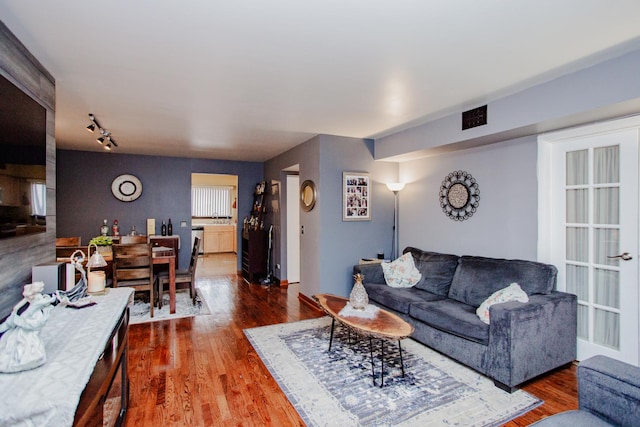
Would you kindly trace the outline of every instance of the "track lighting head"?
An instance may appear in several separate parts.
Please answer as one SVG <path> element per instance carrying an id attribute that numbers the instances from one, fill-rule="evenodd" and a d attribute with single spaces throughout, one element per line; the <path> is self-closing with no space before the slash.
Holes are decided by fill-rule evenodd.
<path id="1" fill-rule="evenodd" d="M 94 132 L 96 128 L 100 131 L 101 136 L 96 139 L 97 142 L 104 146 L 105 150 L 111 151 L 112 147 L 117 147 L 118 145 L 115 141 L 111 139 L 111 132 L 101 127 L 96 120 L 94 115 L 90 113 L 88 115 L 91 123 L 85 128 L 90 132 Z M 104 143 L 106 139 L 106 144 Z"/>

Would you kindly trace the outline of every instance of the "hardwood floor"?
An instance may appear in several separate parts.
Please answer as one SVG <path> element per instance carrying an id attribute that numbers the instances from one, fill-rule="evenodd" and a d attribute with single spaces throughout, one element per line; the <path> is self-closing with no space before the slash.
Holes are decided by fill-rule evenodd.
<path id="1" fill-rule="evenodd" d="M 291 285 L 287 288 L 269 287 L 247 283 L 235 274 L 219 275 L 220 265 L 206 257 L 200 260 L 197 271 L 198 286 L 209 295 L 211 315 L 134 325 L 130 325 L 129 342 L 130 401 L 126 421 L 128 426 L 293 426 L 305 425 L 262 363 L 243 333 L 246 328 L 319 317 L 323 314 L 300 302 L 298 298 L 299 285 Z M 510 426 L 525 426 L 548 415 L 577 407 L 576 368 L 569 366 L 528 384 L 523 388 L 545 401 L 544 405 L 505 425 Z"/>

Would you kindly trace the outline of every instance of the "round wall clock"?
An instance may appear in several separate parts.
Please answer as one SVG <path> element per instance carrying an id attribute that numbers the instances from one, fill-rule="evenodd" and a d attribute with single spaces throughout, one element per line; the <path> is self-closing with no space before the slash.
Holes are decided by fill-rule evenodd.
<path id="1" fill-rule="evenodd" d="M 442 182 L 439 195 L 440 204 L 444 213 L 452 220 L 461 221 L 468 219 L 473 215 L 479 206 L 480 194 L 479 188 L 475 179 L 465 171 L 456 171 L 449 174 Z"/>
<path id="2" fill-rule="evenodd" d="M 129 174 L 122 174 L 114 179 L 111 186 L 112 194 L 118 199 L 125 202 L 130 202 L 139 198 L 142 193 L 142 185 L 140 180 L 136 176 Z"/>

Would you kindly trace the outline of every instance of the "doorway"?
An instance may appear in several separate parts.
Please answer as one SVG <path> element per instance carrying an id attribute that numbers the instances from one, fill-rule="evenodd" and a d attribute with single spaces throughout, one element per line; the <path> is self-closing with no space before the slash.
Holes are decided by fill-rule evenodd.
<path id="1" fill-rule="evenodd" d="M 192 173 L 191 178 L 192 246 L 195 235 L 201 237 L 200 252 L 201 252 L 200 263 L 210 274 L 236 274 L 238 270 L 237 250 L 239 237 L 237 224 L 238 176 L 234 175 L 201 173 Z"/>
<path id="2" fill-rule="evenodd" d="M 300 219 L 299 190 L 300 186 L 299 175 L 288 174 L 286 178 L 286 184 L 287 212 L 286 216 L 287 236 L 287 279 L 289 283 L 299 283 L 300 279 Z"/>
<path id="3" fill-rule="evenodd" d="M 541 136 L 539 140 L 540 178 L 539 198 L 540 204 L 539 234 L 540 258 L 554 264 L 558 269 L 558 289 L 578 295 L 578 326 L 577 357 L 580 361 L 599 353 L 636 365 L 640 362 L 639 344 L 640 338 L 639 312 L 640 296 L 638 289 L 638 224 L 640 220 L 638 201 L 638 151 L 640 119 L 623 120 Z"/>

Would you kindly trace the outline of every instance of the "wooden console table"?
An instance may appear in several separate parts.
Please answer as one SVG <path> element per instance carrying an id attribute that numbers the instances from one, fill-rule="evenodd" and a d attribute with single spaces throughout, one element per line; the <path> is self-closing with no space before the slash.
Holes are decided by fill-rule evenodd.
<path id="1" fill-rule="evenodd" d="M 128 400 L 127 354 L 128 338 L 128 306 L 133 297 L 133 289 L 129 288 L 110 289 L 106 295 L 95 296 L 96 305 L 80 309 L 74 309 L 56 306 L 40 333 L 45 345 L 47 360 L 45 364 L 32 370 L 9 374 L 0 373 L 0 426 L 30 425 L 81 426 L 118 426 L 123 424 Z"/>

